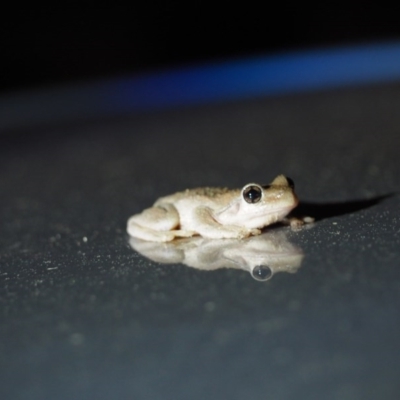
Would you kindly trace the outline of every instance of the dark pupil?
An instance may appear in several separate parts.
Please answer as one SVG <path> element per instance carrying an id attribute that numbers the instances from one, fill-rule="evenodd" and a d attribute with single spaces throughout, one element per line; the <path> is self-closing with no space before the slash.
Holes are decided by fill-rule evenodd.
<path id="1" fill-rule="evenodd" d="M 259 201 L 261 197 L 261 190 L 257 187 L 252 186 L 252 187 L 247 188 L 244 194 L 245 200 L 249 203 L 255 203 Z"/>

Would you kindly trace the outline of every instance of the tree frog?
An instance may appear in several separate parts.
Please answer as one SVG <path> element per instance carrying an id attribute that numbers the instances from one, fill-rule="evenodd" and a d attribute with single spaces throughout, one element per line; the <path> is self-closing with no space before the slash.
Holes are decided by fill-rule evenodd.
<path id="1" fill-rule="evenodd" d="M 176 238 L 198 235 L 212 239 L 241 239 L 253 235 L 260 234 L 262 228 L 274 223 L 284 220 L 288 213 L 298 205 L 298 199 L 294 191 L 293 181 L 283 175 L 278 175 L 269 185 L 262 185 L 255 183 L 246 184 L 242 189 L 215 188 L 209 187 L 189 189 L 158 199 L 153 206 L 133 216 L 128 220 L 127 231 L 131 236 L 148 241 L 168 242 Z"/>

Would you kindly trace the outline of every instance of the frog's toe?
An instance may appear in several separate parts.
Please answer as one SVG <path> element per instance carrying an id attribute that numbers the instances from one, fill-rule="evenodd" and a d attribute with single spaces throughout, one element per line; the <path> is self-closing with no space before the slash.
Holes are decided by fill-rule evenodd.
<path id="1" fill-rule="evenodd" d="M 155 236 L 153 237 L 153 241 L 164 242 L 169 242 L 173 240 L 174 240 L 175 236 L 171 231 L 165 232 L 157 232 Z"/>
<path id="2" fill-rule="evenodd" d="M 172 230 L 174 231 L 170 231 L 174 234 L 175 237 L 191 237 L 196 235 L 197 233 L 195 231 L 185 230 Z"/>

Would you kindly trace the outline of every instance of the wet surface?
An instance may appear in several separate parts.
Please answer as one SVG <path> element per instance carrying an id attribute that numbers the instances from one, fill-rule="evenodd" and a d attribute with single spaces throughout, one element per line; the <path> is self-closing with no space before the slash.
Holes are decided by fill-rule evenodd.
<path id="1" fill-rule="evenodd" d="M 152 242 L 137 239 L 132 237 L 129 242 L 133 250 L 153 261 L 164 264 L 173 264 L 180 263 L 201 270 L 211 271 L 223 268 L 233 268 L 248 271 L 253 278 L 260 281 L 266 281 L 270 279 L 278 272 L 295 273 L 301 265 L 304 255 L 300 248 L 292 244 L 288 238 L 289 232 L 285 230 L 268 229 L 263 234 L 243 239 L 207 239 L 200 237 L 195 237 L 188 239 L 179 239 L 168 243 Z"/>
<path id="2" fill-rule="evenodd" d="M 400 86 L 393 85 L 308 94 L 144 114 L 59 125 L 55 124 L 3 134 L 0 152 L 1 222 L 0 233 L 1 322 L 0 327 L 1 398 L 11 399 L 99 399 L 120 398 L 185 399 L 226 398 L 235 399 L 268 397 L 283 399 L 398 399 L 400 366 L 398 357 L 400 318 L 400 219 L 399 208 Z M 264 235 L 280 235 L 302 254 L 302 263 L 290 273 L 279 273 L 264 282 L 253 279 L 249 271 L 238 268 L 199 269 L 182 264 L 182 254 L 165 265 L 133 249 L 124 230 L 128 217 L 151 205 L 158 197 L 191 187 L 206 186 L 240 187 L 251 181 L 267 182 L 282 172 L 293 178 L 302 204 L 297 212 L 318 218 L 310 228 L 294 231 L 287 227 L 274 227 Z M 211 266 L 210 254 L 224 254 L 224 246 L 209 250 L 203 264 Z"/>

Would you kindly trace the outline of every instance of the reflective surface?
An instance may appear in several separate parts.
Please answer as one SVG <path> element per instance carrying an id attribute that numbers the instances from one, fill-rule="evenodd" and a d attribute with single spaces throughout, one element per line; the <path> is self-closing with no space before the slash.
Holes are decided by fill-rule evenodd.
<path id="1" fill-rule="evenodd" d="M 270 280 L 276 272 L 285 272 L 294 273 L 301 265 L 303 254 L 300 248 L 291 244 L 288 238 L 288 233 L 284 230 L 270 229 L 261 235 L 240 240 L 236 239 L 223 239 L 215 240 L 198 237 L 175 240 L 169 243 L 150 242 L 133 238 L 129 240 L 132 249 L 153 261 L 165 264 L 174 264 L 179 263 L 202 270 L 216 270 L 222 268 L 234 268 L 248 271 L 255 280 L 262 281 Z"/>
<path id="2" fill-rule="evenodd" d="M 0 162 L 0 208 L 1 322 L 0 327 L 1 399 L 71 399 L 148 398 L 157 399 L 256 398 L 305 399 L 397 399 L 399 391 L 400 258 L 399 171 L 400 88 L 394 85 L 244 102 L 122 117 L 114 120 L 97 119 L 87 123 L 53 124 L 3 135 Z M 296 273 L 280 273 L 264 283 L 251 278 L 248 271 L 229 267 L 206 271 L 181 265 L 182 254 L 173 254 L 169 266 L 150 260 L 164 257 L 138 248 L 134 251 L 124 230 L 129 216 L 152 204 L 157 197 L 190 187 L 209 185 L 239 187 L 248 181 L 268 181 L 281 172 L 292 177 L 302 204 L 298 211 L 318 218 L 312 228 L 295 231 L 283 227 L 274 230 L 304 257 Z M 205 265 L 211 253 L 225 254 L 209 242 Z M 231 245 L 230 250 L 245 258 L 245 249 Z"/>

